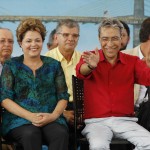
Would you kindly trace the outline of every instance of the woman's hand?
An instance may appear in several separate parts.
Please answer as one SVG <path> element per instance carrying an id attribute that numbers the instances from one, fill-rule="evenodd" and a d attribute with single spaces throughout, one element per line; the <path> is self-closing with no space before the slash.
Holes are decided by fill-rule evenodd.
<path id="1" fill-rule="evenodd" d="M 49 123 L 55 121 L 59 116 L 57 114 L 53 113 L 36 113 L 36 117 L 33 119 L 32 124 L 38 127 L 40 127 L 44 126 Z"/>

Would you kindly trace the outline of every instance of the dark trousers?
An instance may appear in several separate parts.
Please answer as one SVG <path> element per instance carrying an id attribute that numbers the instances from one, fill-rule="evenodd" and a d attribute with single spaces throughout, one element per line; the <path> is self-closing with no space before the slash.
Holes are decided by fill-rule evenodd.
<path id="1" fill-rule="evenodd" d="M 75 137 L 74 126 L 72 126 L 68 124 L 69 130 L 69 145 L 67 146 L 69 146 L 68 150 L 74 150 L 75 142 Z"/>
<path id="2" fill-rule="evenodd" d="M 125 145 L 113 145 L 111 146 L 111 150 L 133 150 L 133 146 L 131 145 L 127 145 L 123 144 Z"/>
<path id="3" fill-rule="evenodd" d="M 31 124 L 21 126 L 14 129 L 7 135 L 7 138 L 12 139 L 16 141 L 22 145 L 24 150 L 41 150 L 43 141 L 47 145 L 49 150 L 68 150 L 68 134 L 67 127 L 63 126 L 65 125 L 61 125 L 58 123 L 51 123 L 43 127 L 37 127 Z"/>

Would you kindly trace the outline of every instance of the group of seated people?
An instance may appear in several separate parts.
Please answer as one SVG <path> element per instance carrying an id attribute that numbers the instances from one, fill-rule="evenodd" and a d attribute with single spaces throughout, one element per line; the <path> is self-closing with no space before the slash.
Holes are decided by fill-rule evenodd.
<path id="1" fill-rule="evenodd" d="M 66 19 L 59 21 L 56 27 L 50 36 L 47 45 L 49 50 L 44 57 L 41 53 L 47 30 L 44 25 L 39 19 L 33 18 L 28 18 L 20 22 L 16 30 L 17 41 L 23 52 L 23 55 L 16 57 L 11 57 L 14 41 L 12 32 L 8 29 L 4 28 L 0 28 L 0 57 L 0 68 L 1 72 L 0 83 L 1 107 L 5 108 L 2 114 L 2 134 L 4 139 L 17 141 L 22 146 L 24 150 L 41 150 L 42 145 L 47 145 L 48 150 L 74 150 L 74 144 L 74 120 L 73 96 L 72 83 L 72 75 L 76 76 L 80 79 L 84 80 L 84 112 L 85 126 L 82 133 L 88 140 L 90 150 L 109 150 L 112 138 L 115 137 L 128 140 L 135 146 L 135 150 L 146 150 L 150 149 L 150 132 L 137 123 L 138 119 L 135 115 L 134 110 L 134 104 L 138 107 L 143 100 L 148 99 L 148 95 L 144 96 L 150 83 L 150 19 L 149 17 L 142 22 L 139 36 L 141 44 L 132 50 L 125 50 L 130 39 L 130 31 L 127 24 L 114 18 L 104 18 L 100 24 L 98 31 L 98 38 L 100 43 L 101 49 L 97 48 L 91 51 L 80 52 L 75 49 L 78 43 L 80 28 L 78 23 L 74 20 L 70 19 Z"/>

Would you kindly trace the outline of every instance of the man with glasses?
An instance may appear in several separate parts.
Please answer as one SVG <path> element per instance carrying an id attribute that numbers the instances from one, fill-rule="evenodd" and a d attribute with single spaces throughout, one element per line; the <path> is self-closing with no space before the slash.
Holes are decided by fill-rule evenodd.
<path id="1" fill-rule="evenodd" d="M 2 70 L 2 66 L 4 63 L 4 61 L 10 58 L 12 53 L 13 49 L 14 40 L 13 35 L 11 31 L 12 30 L 10 30 L 6 28 L 0 28 L 0 75 Z"/>
<path id="2" fill-rule="evenodd" d="M 123 27 L 121 23 L 116 19 L 111 18 L 107 18 L 102 21 L 98 31 L 99 33 L 99 39 L 101 46 L 102 50 L 98 50 L 86 52 L 83 53 L 79 63 L 77 64 L 76 69 L 77 77 L 84 80 L 84 116 L 86 125 L 82 132 L 83 135 L 86 136 L 89 142 L 90 150 L 109 150 L 111 141 L 113 137 L 121 138 L 126 139 L 135 145 L 135 150 L 150 150 L 150 132 L 149 132 L 138 124 L 137 123 L 137 119 L 134 115 L 134 83 L 146 85 L 150 85 L 150 47 L 146 57 L 146 61 L 140 60 L 137 56 L 133 56 L 125 54 L 120 52 L 122 31 Z"/>
<path id="3" fill-rule="evenodd" d="M 7 28 L 0 28 L 0 76 L 1 74 L 3 65 L 6 60 L 10 58 L 13 51 L 14 38 L 11 30 Z M 3 148 L 2 149 L 12 150 L 11 146 L 7 145 L 3 145 Z"/>
<path id="4" fill-rule="evenodd" d="M 73 101 L 72 81 L 72 75 L 75 75 L 75 68 L 77 63 L 79 62 L 81 54 L 77 51 L 75 49 L 77 45 L 79 38 L 79 33 L 80 29 L 79 28 L 79 24 L 75 21 L 71 19 L 65 19 L 58 22 L 56 29 L 56 38 L 59 46 L 47 52 L 46 55 L 47 56 L 51 57 L 61 62 L 62 67 L 64 71 L 65 76 L 67 85 L 68 87 L 68 93 L 70 94 L 68 106 L 66 110 L 65 112 L 64 110 L 64 115 L 68 122 L 69 127 L 70 131 L 74 132 L 73 126 L 74 120 Z M 73 142 L 75 141 L 72 141 L 68 143 L 73 146 Z M 69 149 L 71 150 L 74 149 L 70 147 Z"/>

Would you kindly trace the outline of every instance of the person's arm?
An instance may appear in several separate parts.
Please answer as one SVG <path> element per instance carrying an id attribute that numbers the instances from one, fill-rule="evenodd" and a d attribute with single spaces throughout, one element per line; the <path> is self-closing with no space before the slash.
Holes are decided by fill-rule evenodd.
<path id="1" fill-rule="evenodd" d="M 16 103 L 10 99 L 6 99 L 1 102 L 1 106 L 5 108 L 6 110 L 15 115 L 30 121 L 31 122 L 35 122 L 40 119 L 41 119 L 38 115 L 37 117 L 37 113 L 33 113 L 23 108 Z"/>
<path id="2" fill-rule="evenodd" d="M 93 67 L 89 65 L 86 63 L 85 63 L 81 65 L 80 69 L 80 73 L 83 75 L 87 75 L 93 71 L 96 67 Z"/>
<path id="3" fill-rule="evenodd" d="M 100 58 L 99 53 L 97 47 L 95 50 L 95 53 L 89 52 L 84 52 L 82 55 L 83 60 L 85 63 L 81 65 L 80 69 L 80 73 L 83 75 L 87 75 L 93 71 L 91 70 L 94 70 L 97 66 L 99 62 Z"/>
<path id="4" fill-rule="evenodd" d="M 62 100 L 64 99 L 60 100 L 59 100 L 52 114 L 56 117 L 56 119 L 62 114 L 63 114 L 64 111 L 67 106 L 68 101 L 66 100 Z"/>

